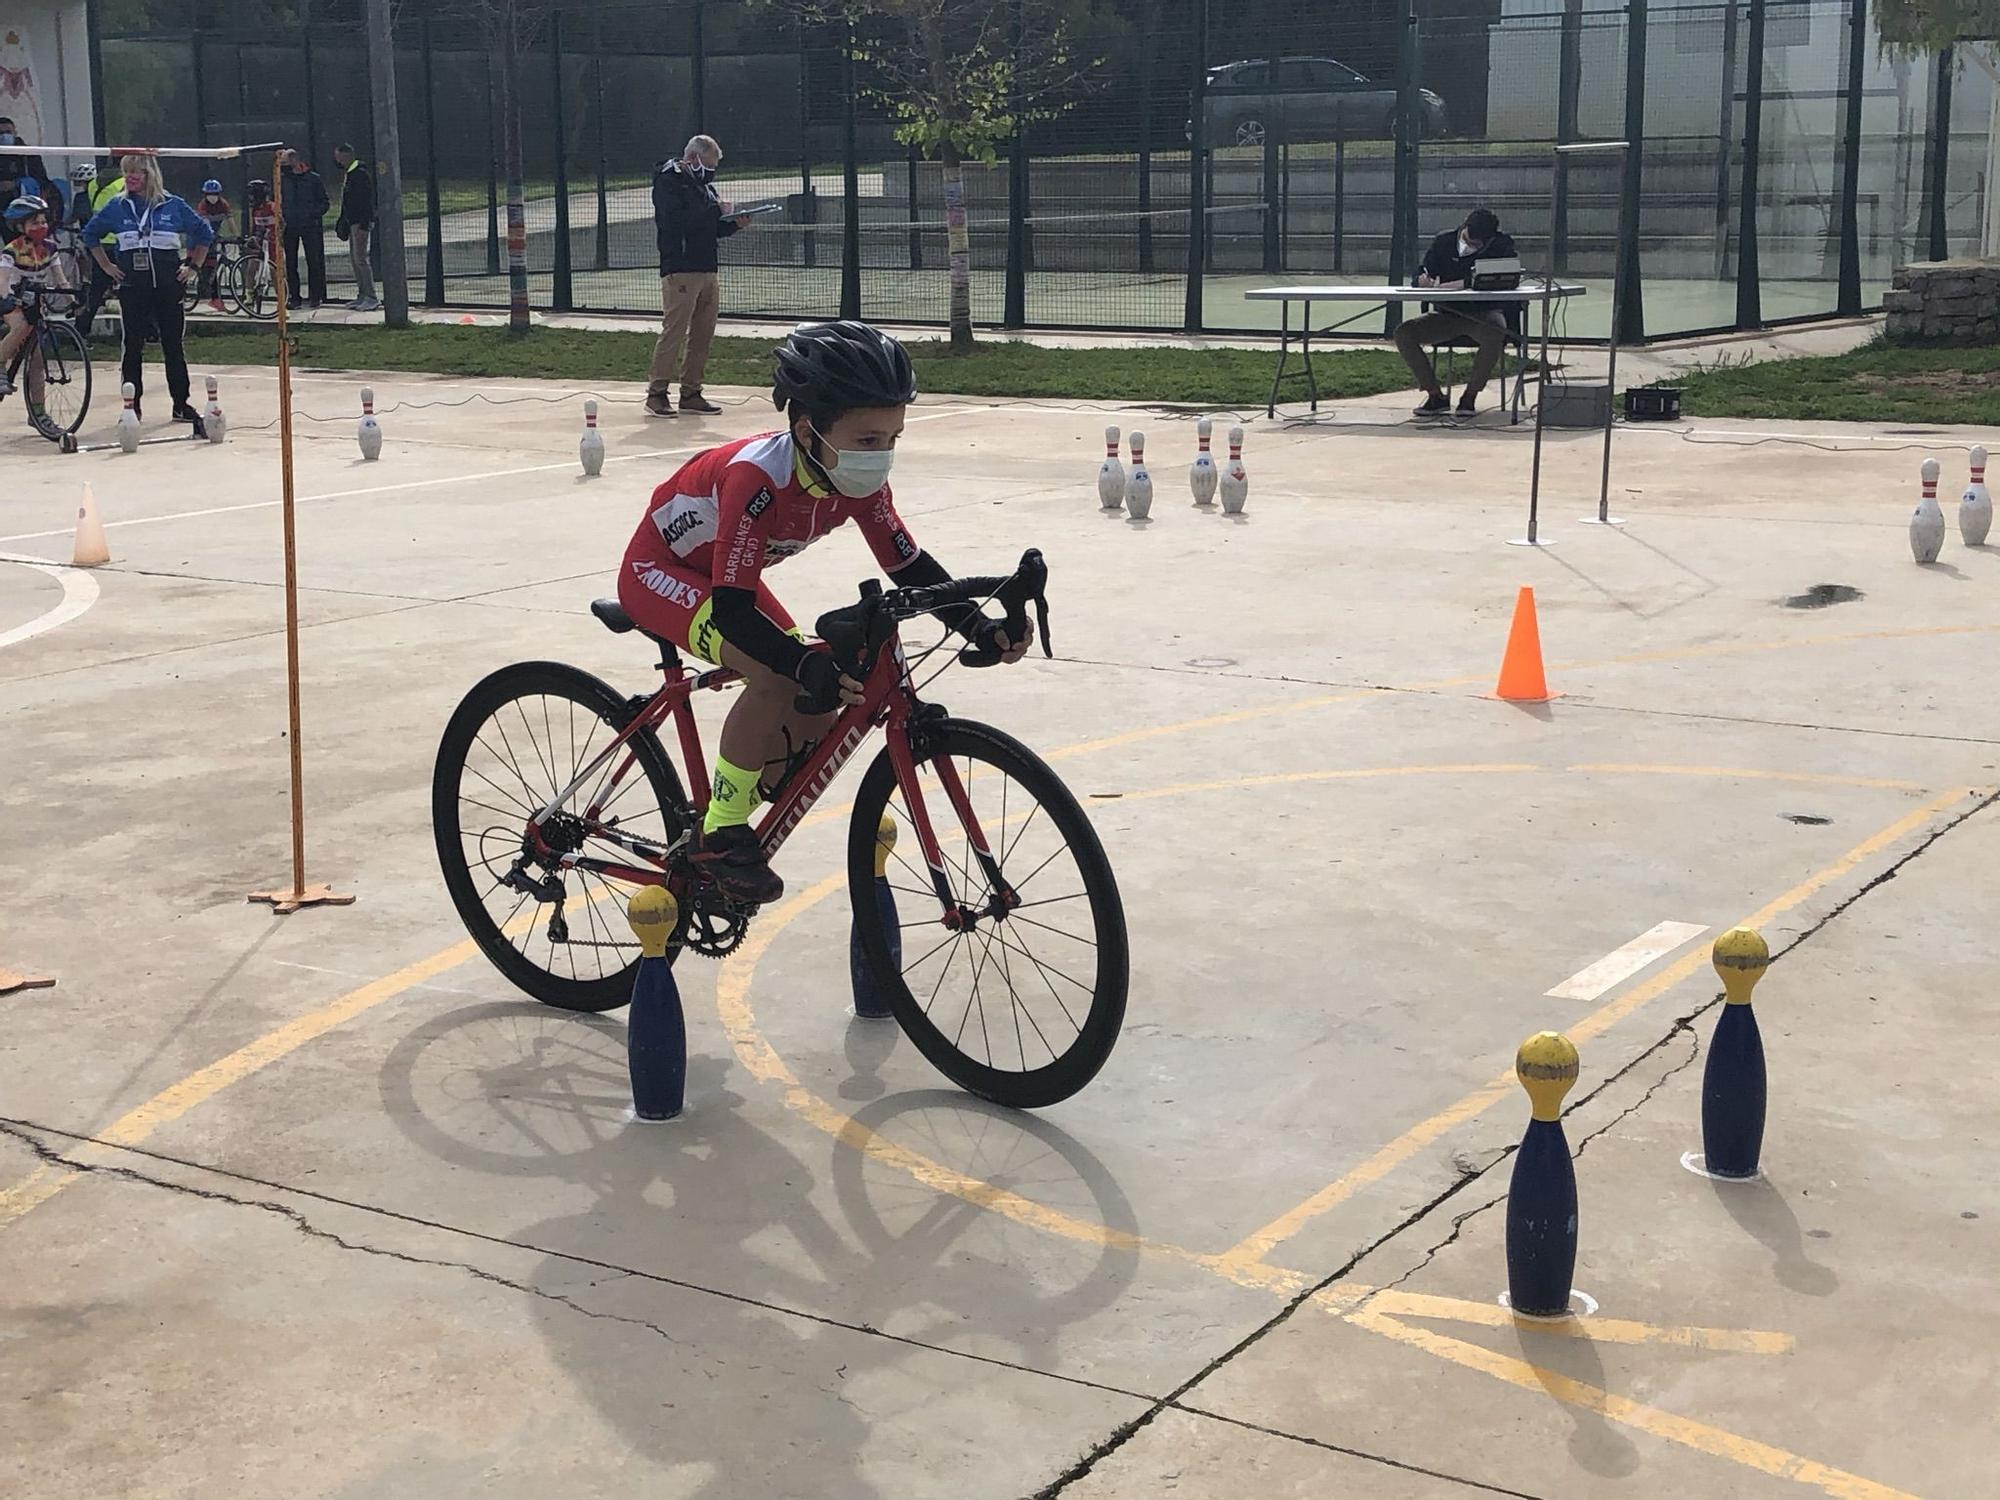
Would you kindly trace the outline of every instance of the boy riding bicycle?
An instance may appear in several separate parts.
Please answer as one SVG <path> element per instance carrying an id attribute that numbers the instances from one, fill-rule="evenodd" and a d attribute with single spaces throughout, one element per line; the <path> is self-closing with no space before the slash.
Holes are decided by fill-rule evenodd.
<path id="1" fill-rule="evenodd" d="M 726 443 L 693 457 L 656 489 L 626 552 L 617 585 L 620 604 L 639 627 L 743 676 L 744 688 L 723 726 L 710 801 L 694 861 L 729 895 L 763 905 L 782 897 L 784 883 L 770 868 L 748 821 L 760 801 L 825 729 L 840 705 L 862 701 L 862 685 L 840 671 L 826 652 L 809 648 L 761 574 L 849 520 L 856 521 L 879 565 L 901 586 L 943 583 L 952 575 L 919 546 L 895 511 L 887 479 L 916 382 L 908 354 L 896 340 L 859 321 L 802 324 L 777 349 L 773 401 L 788 422 L 784 429 Z M 1017 662 L 1031 644 L 1032 627 L 1017 641 L 973 606 L 938 611 L 938 618 L 972 642 Z"/>

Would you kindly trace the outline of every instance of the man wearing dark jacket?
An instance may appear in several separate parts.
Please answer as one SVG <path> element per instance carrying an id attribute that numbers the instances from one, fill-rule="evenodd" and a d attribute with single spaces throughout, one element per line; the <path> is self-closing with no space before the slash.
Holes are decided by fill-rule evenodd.
<path id="1" fill-rule="evenodd" d="M 329 208 L 329 197 L 323 180 L 295 150 L 284 152 L 284 169 L 280 185 L 285 265 L 289 299 L 293 305 L 300 305 L 300 253 L 303 248 L 308 270 L 306 308 L 316 308 L 326 300 L 327 292 L 323 219 Z"/>
<path id="2" fill-rule="evenodd" d="M 1415 412 L 1422 419 L 1452 415 L 1425 348 L 1461 340 L 1476 345 L 1476 352 L 1455 413 L 1458 420 L 1469 420 L 1476 414 L 1476 397 L 1494 371 L 1511 334 L 1519 329 L 1523 303 L 1441 305 L 1398 326 L 1393 340 L 1428 398 Z M 1498 218 L 1491 210 L 1482 208 L 1471 211 L 1460 227 L 1435 236 L 1412 285 L 1443 290 L 1469 288 L 1477 259 L 1516 256 L 1514 241 L 1500 230 Z"/>
<path id="3" fill-rule="evenodd" d="M 748 215 L 730 216 L 730 203 L 720 199 L 711 183 L 722 156 L 718 143 L 707 135 L 695 135 L 679 160 L 664 161 L 656 168 L 652 191 L 662 282 L 663 324 L 651 362 L 646 409 L 651 416 L 674 416 L 671 386 L 678 365 L 682 412 L 713 415 L 721 409 L 702 396 L 702 381 L 719 309 L 717 242 L 748 224 Z"/>
<path id="4" fill-rule="evenodd" d="M 335 226 L 336 235 L 348 243 L 351 263 L 357 287 L 357 296 L 350 305 L 356 311 L 378 311 L 382 305 L 376 295 L 368 258 L 371 235 L 376 216 L 374 182 L 368 168 L 357 158 L 351 145 L 344 143 L 336 148 L 335 158 L 343 173 L 340 213 Z"/>
<path id="5" fill-rule="evenodd" d="M 11 118 L 0 116 L 0 208 L 23 196 L 40 196 L 50 203 L 58 220 L 67 203 L 63 183 L 51 179 L 42 157 L 30 151 L 21 139 Z"/>

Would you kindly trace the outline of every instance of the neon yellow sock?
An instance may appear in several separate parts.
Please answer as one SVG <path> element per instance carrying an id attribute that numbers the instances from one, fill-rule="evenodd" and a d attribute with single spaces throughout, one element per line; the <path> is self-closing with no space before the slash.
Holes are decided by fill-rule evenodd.
<path id="1" fill-rule="evenodd" d="M 761 800 L 758 790 L 759 772 L 738 767 L 719 754 L 714 767 L 711 797 L 704 819 L 704 832 L 712 833 L 724 827 L 746 824 Z"/>

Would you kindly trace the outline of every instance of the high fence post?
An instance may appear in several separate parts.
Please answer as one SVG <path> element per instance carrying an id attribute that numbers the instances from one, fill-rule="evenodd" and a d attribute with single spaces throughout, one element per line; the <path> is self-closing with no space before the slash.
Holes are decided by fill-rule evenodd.
<path id="1" fill-rule="evenodd" d="M 1745 331 L 1762 327 L 1758 224 L 1759 160 L 1761 145 L 1766 0 L 1749 0 L 1742 168 L 1739 187 L 1740 209 L 1738 238 L 1736 327 Z"/>
<path id="2" fill-rule="evenodd" d="M 608 162 L 602 23 L 601 12 L 594 31 L 593 48 L 595 193 L 595 235 L 593 268 L 598 271 L 609 271 Z"/>
<path id="3" fill-rule="evenodd" d="M 206 146 L 208 134 L 207 124 L 208 112 L 206 98 L 203 32 L 197 29 L 191 34 L 189 46 L 191 65 L 191 84 L 194 106 L 194 131 L 197 146 Z"/>
<path id="4" fill-rule="evenodd" d="M 550 19 L 549 41 L 552 100 L 553 187 L 554 191 L 554 234 L 551 307 L 555 312 L 570 311 L 574 306 L 571 252 L 567 165 L 567 118 L 564 105 L 562 69 L 563 39 L 563 15 L 558 11 Z"/>
<path id="5" fill-rule="evenodd" d="M 485 52 L 484 61 L 488 114 L 487 233 L 487 276 L 496 276 L 500 273 L 499 238 L 499 195 L 498 182 L 500 142 L 500 128 L 497 118 L 491 51 Z"/>
<path id="6" fill-rule="evenodd" d="M 1011 48 L 1014 66 L 1010 105 L 1015 123 L 1009 153 L 1008 196 L 1008 226 L 1004 284 L 1002 327 L 1017 330 L 1025 325 L 1025 276 L 1027 255 L 1028 171 L 1026 126 L 1022 116 L 1027 102 L 1020 82 L 1026 44 L 1023 0 L 1013 0 L 1011 7 Z"/>
<path id="7" fill-rule="evenodd" d="M 311 25 L 311 4 L 307 3 L 301 7 L 301 59 L 304 83 L 303 93 L 305 144 L 308 164 L 316 170 L 320 164 L 317 151 L 318 139 L 313 40 Z M 279 190 L 275 181 L 273 187 L 274 194 Z"/>
<path id="8" fill-rule="evenodd" d="M 1836 312 L 1844 316 L 1858 316 L 1862 311 L 1858 217 L 1858 191 L 1862 121 L 1862 97 L 1866 49 L 1868 0 L 1852 0 L 1846 44 L 1846 79 L 1840 203 L 1838 296 Z"/>
<path id="9" fill-rule="evenodd" d="M 1628 145 L 1622 162 L 1620 220 L 1621 238 L 1615 250 L 1614 271 L 1618 284 L 1619 323 L 1615 339 L 1624 344 L 1644 341 L 1641 258 L 1639 254 L 1645 121 L 1648 0 L 1628 0 L 1625 108 L 1625 135 Z"/>
<path id="10" fill-rule="evenodd" d="M 908 148 L 906 168 L 906 221 L 910 226 L 908 233 L 908 249 L 909 269 L 915 271 L 923 268 L 922 232 L 918 227 L 919 188 L 921 157 L 920 149 L 913 143 Z"/>
<path id="11" fill-rule="evenodd" d="M 1418 21 L 1415 0 L 1411 0 L 1404 6 L 1399 43 L 1392 215 L 1389 284 L 1401 284 L 1415 258 L 1416 188 L 1417 184 L 1415 135 L 1419 125 L 1418 97 L 1420 61 L 1417 30 Z M 1385 305 L 1384 334 L 1393 335 L 1403 318 L 1403 303 L 1391 302 Z"/>
<path id="12" fill-rule="evenodd" d="M 845 35 L 843 50 L 843 81 L 844 103 L 843 134 L 843 237 L 840 315 L 843 319 L 861 319 L 861 250 L 859 217 L 858 152 L 858 130 L 854 49 L 856 42 L 851 21 Z"/>
<path id="13" fill-rule="evenodd" d="M 1262 146 L 1262 170 L 1260 187 L 1262 244 L 1262 268 L 1267 275 L 1277 273 L 1281 266 L 1281 238 L 1279 216 L 1279 136 L 1284 127 L 1286 110 L 1283 98 L 1279 58 L 1273 54 L 1267 58 L 1265 65 L 1276 109 L 1266 108 Z"/>
<path id="14" fill-rule="evenodd" d="M 1183 331 L 1197 334 L 1203 330 L 1203 281 L 1207 222 L 1204 185 L 1206 181 L 1207 133 L 1205 89 L 1209 14 L 1209 0 L 1193 0 L 1195 25 L 1190 90 L 1190 143 L 1187 184 L 1188 198 L 1187 257 Z"/>
<path id="15" fill-rule="evenodd" d="M 1927 166 L 1928 254 L 1931 260 L 1943 260 L 1949 255 L 1947 224 L 1947 193 L 1955 50 L 1948 42 L 1938 53 L 1933 93 L 1932 150 Z"/>
<path id="16" fill-rule="evenodd" d="M 706 133 L 705 94 L 705 11 L 704 0 L 693 0 L 692 21 L 691 87 L 690 94 L 695 120 L 694 130 L 698 133 Z"/>
<path id="17" fill-rule="evenodd" d="M 1149 215 L 1152 208 L 1152 106 L 1153 34 L 1159 20 L 1157 6 L 1150 6 L 1139 37 L 1138 80 L 1139 143 L 1137 161 L 1137 207 L 1139 214 L 1137 237 L 1138 268 L 1142 273 L 1155 271 L 1153 235 Z"/>
<path id="18" fill-rule="evenodd" d="M 1735 77 L 1739 46 L 1739 0 L 1727 0 L 1724 5 L 1716 170 L 1714 194 L 1714 277 L 1719 281 L 1729 275 L 1729 240 L 1732 202 L 1730 172 L 1735 135 Z"/>
<path id="19" fill-rule="evenodd" d="M 802 265 L 807 268 L 817 267 L 817 236 L 813 226 L 817 221 L 817 202 L 812 180 L 811 116 L 809 79 L 810 75 L 806 30 L 802 25 L 799 30 L 798 43 L 800 188 L 808 217 L 801 236 Z"/>
<path id="20" fill-rule="evenodd" d="M 1559 70 L 1556 122 L 1557 145 L 1573 143 L 1578 136 L 1578 104 L 1581 76 L 1581 48 L 1582 0 L 1565 0 L 1559 37 Z M 1569 274 L 1570 208 L 1570 156 L 1556 153 L 1551 226 L 1551 262 L 1554 274 L 1560 277 Z"/>
<path id="21" fill-rule="evenodd" d="M 1344 127 L 1337 127 L 1338 133 L 1335 140 L 1333 202 L 1333 267 L 1336 273 L 1344 272 L 1345 186 L 1345 150 Z"/>
<path id="22" fill-rule="evenodd" d="M 425 177 L 426 193 L 425 305 L 434 307 L 443 306 L 445 299 L 440 190 L 436 128 L 433 32 L 431 20 L 427 17 L 420 22 L 424 118 L 426 145 Z"/>

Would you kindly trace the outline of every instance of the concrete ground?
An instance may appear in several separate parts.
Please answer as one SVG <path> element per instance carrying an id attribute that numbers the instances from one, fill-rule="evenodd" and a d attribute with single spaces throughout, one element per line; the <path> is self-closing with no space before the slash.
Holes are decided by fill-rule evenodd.
<path id="1" fill-rule="evenodd" d="M 1949 544 L 1939 566 L 1912 564 L 1903 529 L 1927 453 L 1955 495 L 1975 433 L 1709 423 L 1617 434 L 1611 530 L 1578 524 L 1597 499 L 1595 435 L 1551 434 L 1543 455 L 1543 550 L 1524 549 L 1527 429 L 1416 430 L 1388 397 L 1315 422 L 1248 420 L 1249 511 L 1235 521 L 1187 505 L 1184 415 L 927 398 L 897 467 L 898 503 L 925 544 L 964 572 L 1047 551 L 1057 659 L 941 680 L 933 696 L 1035 744 L 1085 802 L 1119 875 L 1134 945 L 1130 1012 L 1109 1066 L 1073 1100 L 1024 1117 L 953 1091 L 893 1030 L 848 1018 L 841 818 L 803 826 L 780 862 L 794 893 L 722 964 L 684 959 L 691 1114 L 668 1131 L 628 1124 L 622 1012 L 576 1017 L 527 1000 L 470 948 L 441 888 L 429 832 L 429 772 L 443 722 L 471 683 L 508 660 L 552 657 L 639 691 L 653 658 L 589 618 L 650 488 L 698 446 L 769 425 L 753 391 L 708 423 L 646 421 L 634 386 L 603 391 L 612 462 L 592 481 L 575 468 L 580 393 L 522 383 L 374 377 L 388 447 L 365 465 L 352 444 L 359 376 L 299 375 L 298 528 L 308 873 L 358 901 L 278 918 L 244 894 L 285 882 L 288 858 L 282 574 L 272 372 L 222 370 L 230 441 L 68 457 L 8 433 L 0 537 L 0 561 L 0 764 L 5 764 L 0 966 L 59 980 L 1 997 L 0 1490 L 12 1496 L 1074 1496 L 1988 1496 L 1999 1311 L 1989 884 L 2000 846 L 2000 726 L 1986 685 L 2000 629 L 2000 553 Z M 1579 1287 L 1597 1310 L 1552 1328 L 1506 1314 L 1501 1198 L 1527 1111 L 1508 1070 L 1523 1036 L 1563 1028 L 1583 1055 L 1566 1127 L 1581 1184 Z M 1748 919 L 1781 955 L 1757 993 L 1772 1081 L 1764 1180 L 1724 1186 L 1693 1175 L 1714 932 Z M 1150 525 L 1099 512 L 1093 488 L 1105 422 L 1146 426 L 1160 495 Z M 1520 584 L 1534 586 L 1555 701 L 1526 707 L 1488 697 Z M 850 598 L 866 552 L 842 536 L 789 563 L 777 581 L 802 618 Z M 61 568 L 84 481 L 109 523 L 110 567 Z"/>

